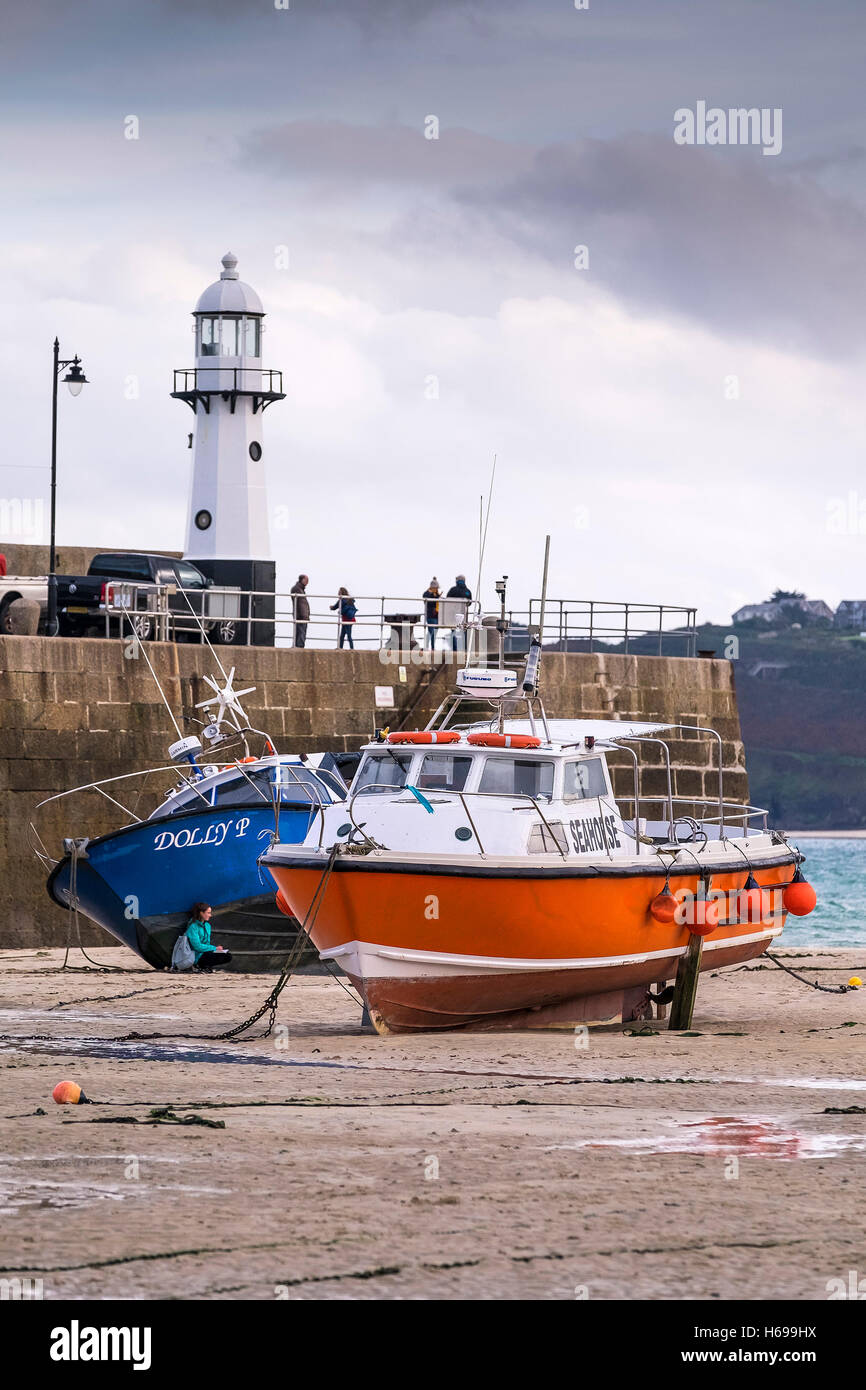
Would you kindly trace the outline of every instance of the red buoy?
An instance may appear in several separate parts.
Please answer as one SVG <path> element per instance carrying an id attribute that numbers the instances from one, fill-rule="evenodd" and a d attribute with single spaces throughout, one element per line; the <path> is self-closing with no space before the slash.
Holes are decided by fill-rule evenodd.
<path id="1" fill-rule="evenodd" d="M 687 902 L 686 911 L 686 925 L 692 934 L 700 936 L 707 936 L 718 927 L 720 914 L 718 901 L 699 898 L 694 898 Z"/>
<path id="2" fill-rule="evenodd" d="M 785 889 L 783 895 L 783 903 L 787 912 L 796 916 L 806 916 L 815 908 L 817 900 L 816 891 L 804 877 L 798 868 L 792 881 Z"/>
<path id="3" fill-rule="evenodd" d="M 278 889 L 275 899 L 276 905 L 280 912 L 289 917 L 293 917 L 294 915 L 285 898 L 281 889 Z"/>
<path id="4" fill-rule="evenodd" d="M 764 892 L 750 871 L 745 886 L 736 894 L 736 905 L 737 919 L 739 923 L 759 924 L 763 922 L 770 912 L 771 902 L 770 896 Z"/>
<path id="5" fill-rule="evenodd" d="M 67 1104 L 86 1103 L 87 1099 L 79 1086 L 73 1081 L 66 1080 L 58 1083 L 52 1093 L 54 1101 L 59 1104 Z"/>
<path id="6" fill-rule="evenodd" d="M 668 925 L 674 921 L 679 904 L 670 890 L 669 886 L 666 882 L 664 889 L 651 902 L 649 906 L 650 913 L 657 922 Z"/>

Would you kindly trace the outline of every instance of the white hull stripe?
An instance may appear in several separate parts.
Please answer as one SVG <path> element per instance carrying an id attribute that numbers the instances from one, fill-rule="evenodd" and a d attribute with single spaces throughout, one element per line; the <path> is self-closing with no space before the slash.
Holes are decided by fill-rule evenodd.
<path id="1" fill-rule="evenodd" d="M 622 956 L 556 959 L 537 959 L 482 957 L 458 954 L 405 950 L 363 942 L 354 942 L 318 952 L 321 959 L 338 959 L 345 956 L 376 956 L 388 960 L 430 966 L 460 967 L 469 970 L 491 970 L 516 972 L 578 970 L 631 965 L 685 954 L 686 946 L 672 946 L 666 949 Z M 780 927 L 766 927 L 763 931 L 704 942 L 704 952 L 772 940 L 784 930 Z"/>

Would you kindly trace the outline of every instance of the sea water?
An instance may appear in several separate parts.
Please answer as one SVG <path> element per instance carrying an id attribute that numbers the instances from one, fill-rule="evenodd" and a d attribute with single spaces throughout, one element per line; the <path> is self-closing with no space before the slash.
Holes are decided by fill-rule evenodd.
<path id="1" fill-rule="evenodd" d="M 806 857 L 802 867 L 803 873 L 816 890 L 818 902 L 814 911 L 804 919 L 789 916 L 779 944 L 793 946 L 866 947 L 866 838 L 820 838 L 802 834 L 790 837 L 789 843 L 796 844 Z"/>

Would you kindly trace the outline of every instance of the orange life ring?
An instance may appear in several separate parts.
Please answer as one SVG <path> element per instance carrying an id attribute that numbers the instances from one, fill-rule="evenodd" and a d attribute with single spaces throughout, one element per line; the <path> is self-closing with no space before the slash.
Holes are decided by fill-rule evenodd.
<path id="1" fill-rule="evenodd" d="M 419 744 L 423 745 L 436 743 L 451 744 L 459 742 L 461 737 L 458 732 L 447 730 L 443 731 L 419 731 L 397 732 L 388 735 L 388 744 Z"/>
<path id="2" fill-rule="evenodd" d="M 476 746 L 492 748 L 534 749 L 541 746 L 541 740 L 535 736 L 516 734 L 502 734 L 490 732 L 480 732 L 467 735 L 468 743 Z"/>
<path id="3" fill-rule="evenodd" d="M 259 761 L 257 757 L 250 755 L 238 760 L 239 765 L 240 763 L 246 764 L 253 763 Z"/>

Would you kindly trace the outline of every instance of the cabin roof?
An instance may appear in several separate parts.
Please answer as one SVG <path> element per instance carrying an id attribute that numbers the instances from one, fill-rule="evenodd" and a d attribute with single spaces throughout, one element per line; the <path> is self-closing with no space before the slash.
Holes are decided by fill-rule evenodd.
<path id="1" fill-rule="evenodd" d="M 673 727 L 668 723 L 625 720 L 567 719 L 553 719 L 547 720 L 552 742 L 561 745 L 581 743 L 588 737 L 603 741 L 620 738 L 649 736 Z M 505 733 L 530 734 L 532 730 L 528 719 L 506 719 L 504 725 Z M 471 725 L 471 731 L 489 728 L 493 720 Z M 543 737 L 543 727 L 540 720 L 536 718 L 536 733 Z"/>

